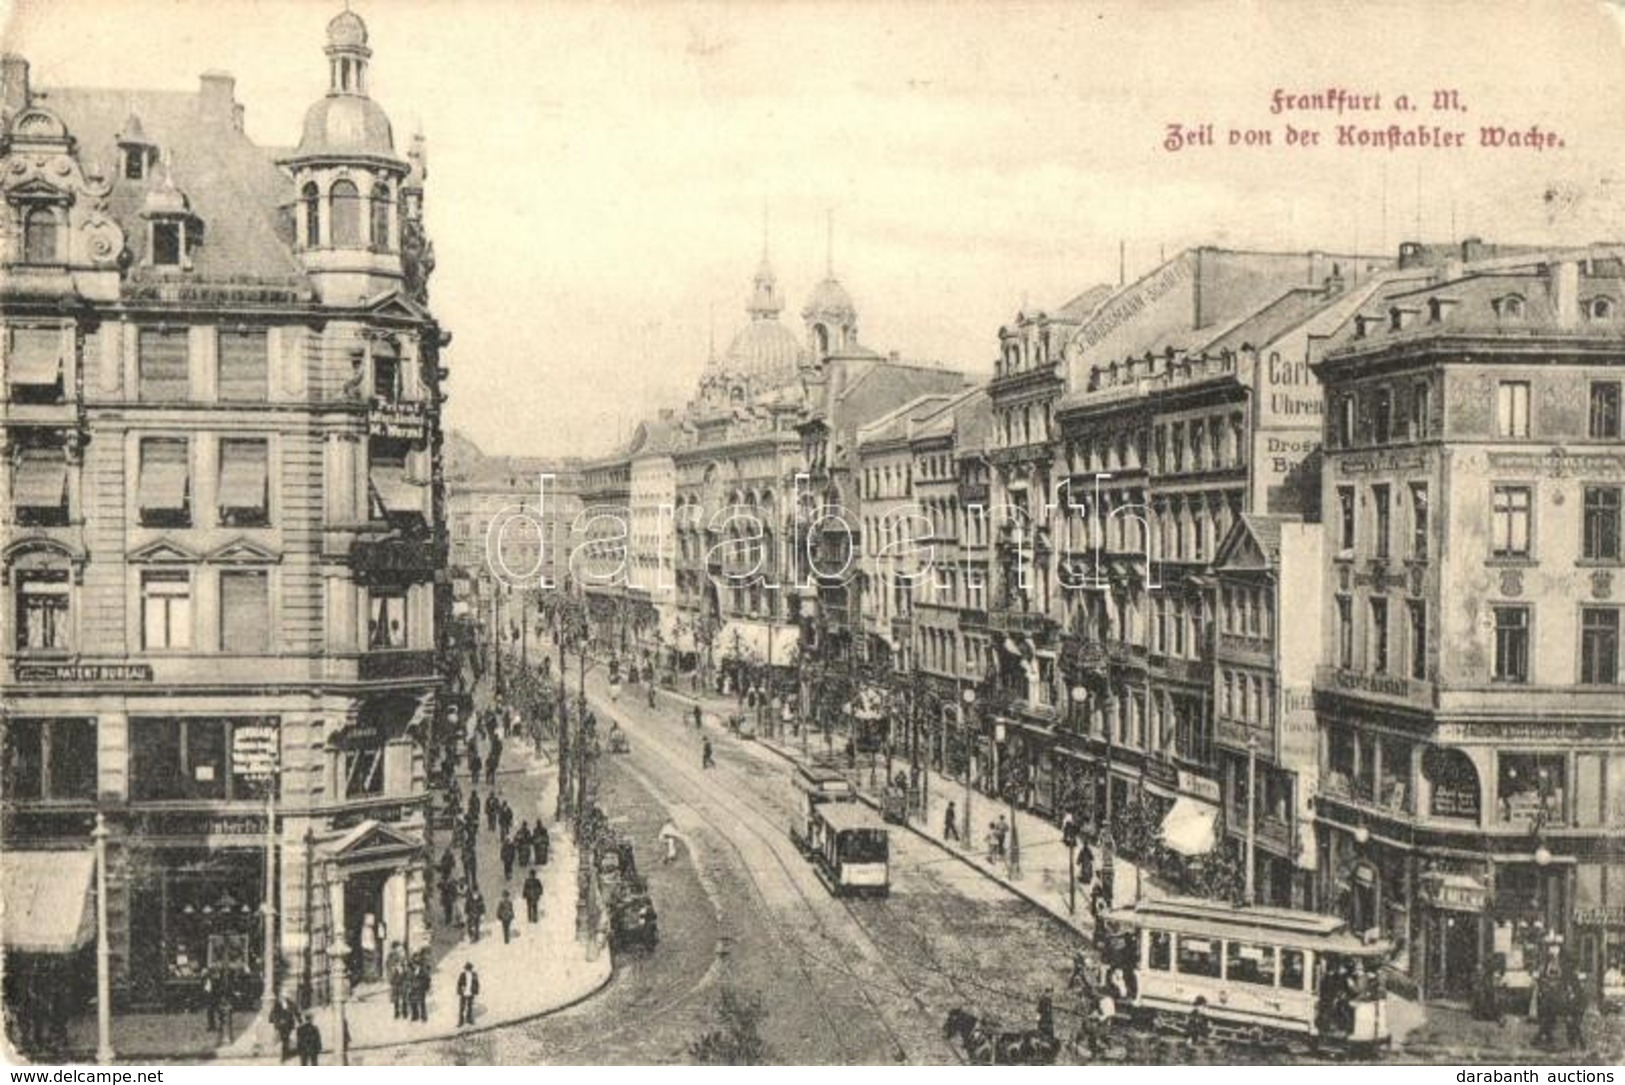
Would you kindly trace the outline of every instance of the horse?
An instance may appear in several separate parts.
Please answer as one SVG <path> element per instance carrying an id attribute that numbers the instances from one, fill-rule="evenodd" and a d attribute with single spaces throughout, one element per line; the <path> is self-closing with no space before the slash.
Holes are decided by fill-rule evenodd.
<path id="1" fill-rule="evenodd" d="M 1061 1046 L 1058 1040 L 1037 1030 L 1002 1030 L 991 1028 L 964 1008 L 957 1007 L 949 1012 L 943 1027 L 943 1037 L 952 1040 L 957 1038 L 970 1062 L 992 1065 L 1050 1065 L 1054 1063 Z"/>

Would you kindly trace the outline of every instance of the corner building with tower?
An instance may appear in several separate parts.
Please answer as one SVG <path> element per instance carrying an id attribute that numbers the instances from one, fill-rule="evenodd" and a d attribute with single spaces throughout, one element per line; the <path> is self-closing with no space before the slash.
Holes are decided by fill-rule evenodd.
<path id="1" fill-rule="evenodd" d="M 445 564 L 440 430 L 445 334 L 426 308 L 432 250 L 423 231 L 424 145 L 420 135 L 400 154 L 388 116 L 366 91 L 371 54 L 365 23 L 347 10 L 327 24 L 327 92 L 309 108 L 295 149 L 275 152 L 248 139 L 231 75 L 208 72 L 195 93 L 35 87 L 25 58 L 6 56 L 0 151 L 0 295 L 4 341 L 0 559 L 4 630 L 3 838 L 6 895 L 29 893 L 34 913 L 63 920 L 27 931 L 7 919 L 7 965 L 94 985 L 84 915 L 94 915 L 92 833 L 98 815 L 106 824 L 111 965 L 114 997 L 123 1006 L 192 1006 L 211 968 L 238 974 L 245 991 L 281 990 L 319 1003 L 342 966 L 361 978 L 377 972 L 388 941 L 424 947 L 425 745 L 440 713 L 439 638 L 451 601 L 434 572 Z"/>

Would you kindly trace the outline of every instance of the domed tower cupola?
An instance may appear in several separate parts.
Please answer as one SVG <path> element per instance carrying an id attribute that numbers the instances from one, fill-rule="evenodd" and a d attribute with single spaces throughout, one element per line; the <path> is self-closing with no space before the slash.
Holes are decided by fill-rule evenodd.
<path id="1" fill-rule="evenodd" d="M 858 345 L 857 314 L 850 295 L 833 273 L 832 240 L 832 223 L 826 249 L 826 277 L 815 286 L 802 313 L 808 339 L 808 348 L 815 364 L 821 364 L 831 356 L 853 349 Z"/>
<path id="2" fill-rule="evenodd" d="M 776 320 L 784 307 L 777 290 L 776 278 L 765 250 L 753 280 L 753 291 L 747 310 L 752 320 Z"/>
<path id="3" fill-rule="evenodd" d="M 349 306 L 401 286 L 402 200 L 411 164 L 396 153 L 390 121 L 382 108 L 367 95 L 368 71 L 371 55 L 365 22 L 348 8 L 329 21 L 326 34 L 329 83 L 326 95 L 308 107 L 297 149 L 281 161 L 293 172 L 295 190 L 296 248 L 323 301 Z"/>
<path id="4" fill-rule="evenodd" d="M 329 58 L 331 75 L 329 94 L 347 94 L 366 95 L 366 68 L 372 52 L 367 44 L 368 36 L 364 20 L 347 8 L 328 23 L 326 53 Z"/>

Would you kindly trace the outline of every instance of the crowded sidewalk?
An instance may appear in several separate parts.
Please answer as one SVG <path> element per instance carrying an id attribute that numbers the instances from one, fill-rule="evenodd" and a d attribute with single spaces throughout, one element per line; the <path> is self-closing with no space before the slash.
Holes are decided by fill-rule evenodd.
<path id="1" fill-rule="evenodd" d="M 530 868 L 514 868 L 511 879 L 504 879 L 501 832 L 487 827 L 482 804 L 491 791 L 482 774 L 476 789 L 482 802 L 481 829 L 476 838 L 475 875 L 486 906 L 478 942 L 469 941 L 465 895 L 455 903 L 456 923 L 446 924 L 435 880 L 425 904 L 432 918 L 424 1021 L 398 1014 L 388 981 L 356 984 L 345 1007 L 353 1062 L 365 1062 L 366 1051 L 446 1038 L 538 1017 L 581 1001 L 602 988 L 611 979 L 612 963 L 608 947 L 582 945 L 576 939 L 577 851 L 565 824 L 553 822 L 557 772 L 547 757 L 537 757 L 517 735 L 508 740 L 494 788 L 513 810 L 513 824 L 546 824 L 550 836 L 548 862 L 534 865 L 543 889 L 536 923 L 529 922 L 522 888 Z M 300 1060 L 296 1052 L 283 1059 L 280 1042 L 260 1011 L 236 1011 L 224 1027 L 211 1027 L 202 1010 L 195 1013 L 115 1013 L 112 1022 L 112 1045 L 119 1061 L 217 1061 L 270 1064 Z M 321 1064 L 338 1063 L 340 1031 L 337 1006 L 318 1006 L 309 1011 L 322 1039 Z M 96 1021 L 93 1013 L 76 1018 L 69 1027 L 66 1056 L 75 1061 L 95 1061 Z M 458 979 L 470 963 L 480 979 L 471 1025 L 459 1025 Z M 509 890 L 515 914 L 507 944 L 497 914 L 504 888 Z M 432 859 L 438 860 L 445 843 L 441 832 Z M 467 796 L 469 779 L 464 771 L 459 782 Z"/>

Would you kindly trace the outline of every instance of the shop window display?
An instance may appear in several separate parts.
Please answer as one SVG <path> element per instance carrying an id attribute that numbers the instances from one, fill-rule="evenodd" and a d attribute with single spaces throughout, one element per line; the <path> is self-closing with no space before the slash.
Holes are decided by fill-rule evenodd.
<path id="1" fill-rule="evenodd" d="M 267 722 L 256 719 L 181 718 L 177 719 L 131 719 L 131 783 L 132 797 L 139 801 L 192 800 L 257 800 L 265 798 L 275 776 L 263 772 L 265 734 Z"/>
<path id="2" fill-rule="evenodd" d="M 1525 824 L 1535 827 L 1562 822 L 1566 789 L 1566 758 L 1560 755 L 1502 753 L 1498 761 L 1499 820 L 1504 823 Z"/>

